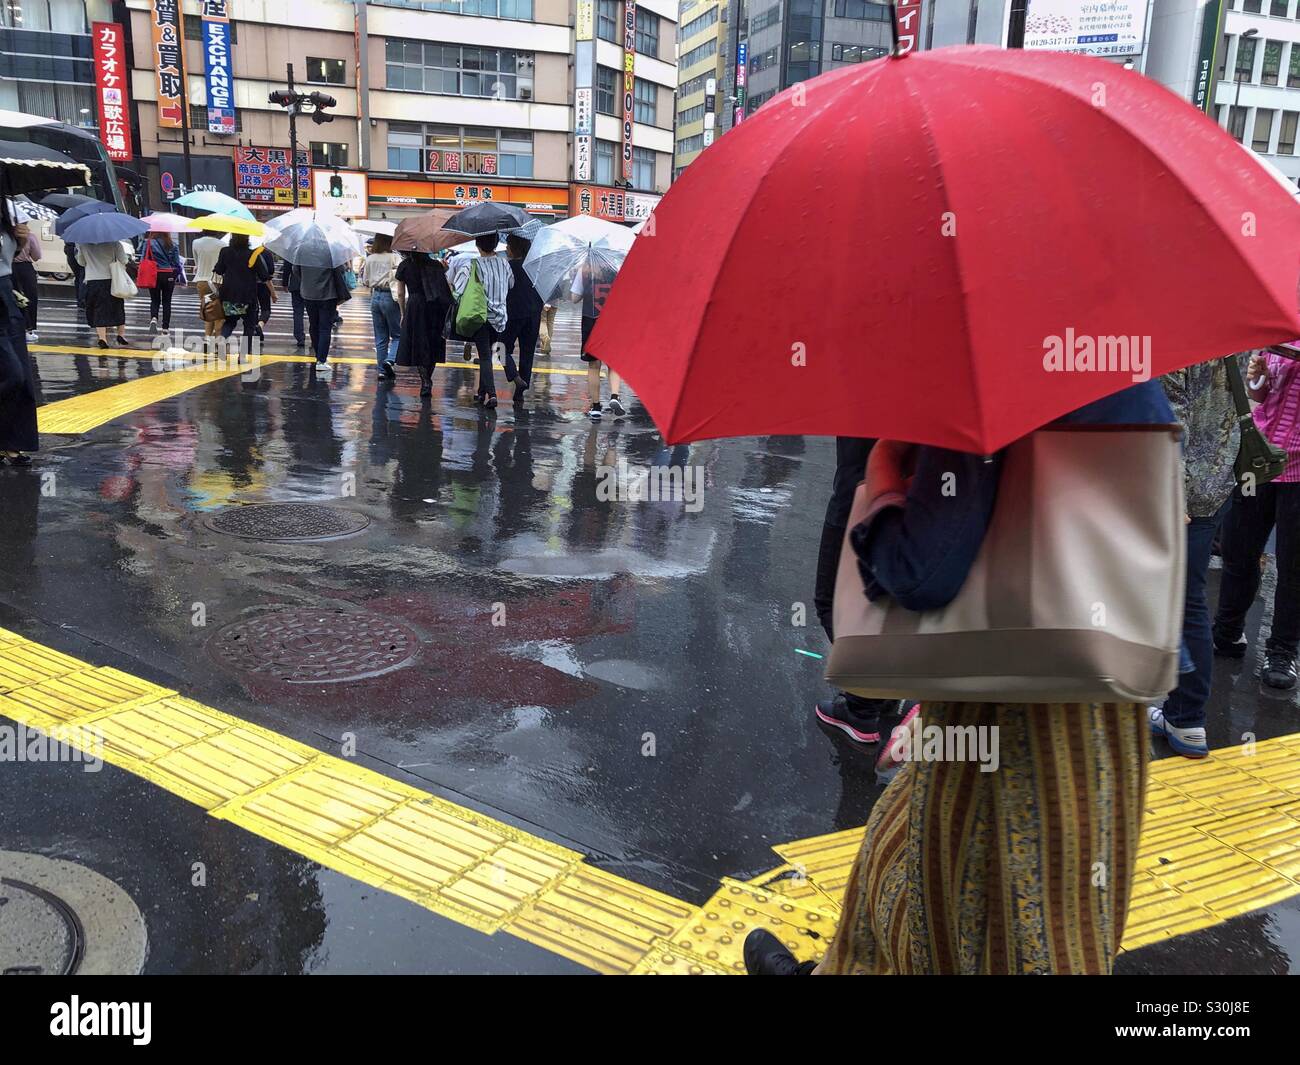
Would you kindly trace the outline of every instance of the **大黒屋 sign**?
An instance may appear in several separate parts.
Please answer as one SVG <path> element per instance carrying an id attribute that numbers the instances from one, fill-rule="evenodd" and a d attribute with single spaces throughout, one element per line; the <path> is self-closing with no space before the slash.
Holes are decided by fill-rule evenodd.
<path id="1" fill-rule="evenodd" d="M 293 181 L 287 148 L 235 147 L 234 152 L 236 198 L 247 205 L 291 207 L 293 203 Z M 298 150 L 298 201 L 300 206 L 312 206 L 311 171 L 306 151 Z"/>
<path id="2" fill-rule="evenodd" d="M 125 57 L 125 44 L 123 28 L 119 23 L 94 22 L 92 28 L 100 137 L 110 159 L 116 162 L 129 162 L 132 158 L 130 131 L 128 77 L 130 64 Z"/>
<path id="3" fill-rule="evenodd" d="M 202 0 L 202 39 L 204 52 L 207 100 L 207 128 L 209 133 L 232 136 L 236 131 L 236 119 L 232 96 L 231 77 L 231 30 L 226 0 Z"/>
<path id="4" fill-rule="evenodd" d="M 183 16 L 178 0 L 150 0 L 151 37 L 153 64 L 155 69 L 158 112 L 158 126 L 166 128 L 181 128 L 183 123 L 182 110 L 183 89 L 182 60 L 180 42 L 183 38 Z"/>

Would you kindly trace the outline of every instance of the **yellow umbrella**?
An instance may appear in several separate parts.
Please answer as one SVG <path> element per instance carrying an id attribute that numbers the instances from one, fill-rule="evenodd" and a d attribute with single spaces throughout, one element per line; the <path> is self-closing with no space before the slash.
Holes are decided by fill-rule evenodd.
<path id="1" fill-rule="evenodd" d="M 194 225 L 202 229 L 217 232 L 243 234 L 250 236 L 262 236 L 266 230 L 263 224 L 254 220 L 245 219 L 228 215 L 213 214 L 200 217 L 192 220 Z"/>

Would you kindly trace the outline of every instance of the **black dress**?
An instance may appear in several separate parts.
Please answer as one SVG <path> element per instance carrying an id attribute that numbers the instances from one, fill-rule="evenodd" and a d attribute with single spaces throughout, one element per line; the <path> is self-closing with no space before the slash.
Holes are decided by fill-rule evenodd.
<path id="1" fill-rule="evenodd" d="M 26 344 L 24 316 L 15 299 L 11 277 L 0 277 L 0 451 L 32 452 L 38 450 L 39 444 L 37 425 L 37 397 L 34 372 Z"/>
<path id="2" fill-rule="evenodd" d="M 397 365 L 431 371 L 436 364 L 445 360 L 446 348 L 443 327 L 451 302 L 451 293 L 446 278 L 446 269 L 422 253 L 405 256 L 397 269 L 395 276 L 405 289 L 405 307 L 396 361 Z"/>

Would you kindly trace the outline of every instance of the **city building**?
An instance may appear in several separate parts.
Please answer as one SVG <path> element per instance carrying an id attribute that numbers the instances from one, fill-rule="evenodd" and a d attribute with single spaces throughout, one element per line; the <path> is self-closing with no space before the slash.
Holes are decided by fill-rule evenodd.
<path id="1" fill-rule="evenodd" d="M 683 0 L 679 15 L 678 38 L 678 79 L 676 107 L 674 169 L 677 175 L 711 143 L 718 130 L 717 89 L 722 79 L 724 57 L 727 53 L 727 30 L 731 0 Z"/>
<path id="2" fill-rule="evenodd" d="M 310 105 L 297 118 L 299 202 L 313 202 L 337 175 L 345 194 L 337 210 L 394 218 L 429 208 L 492 199 L 518 204 L 544 220 L 582 209 L 621 221 L 643 216 L 672 179 L 677 0 L 178 0 L 139 0 L 0 0 L 0 108 L 39 114 L 99 131 L 120 172 L 136 180 L 148 205 L 157 209 L 190 187 L 226 191 L 263 215 L 293 206 L 288 113 L 267 98 L 286 87 L 290 63 L 297 91 L 333 97 L 318 123 Z M 584 10 L 593 27 L 600 85 L 608 88 L 605 70 L 620 74 L 616 103 L 597 93 L 590 174 L 575 171 L 575 65 L 577 25 Z M 112 79 L 120 46 L 129 75 L 120 89 Z"/>

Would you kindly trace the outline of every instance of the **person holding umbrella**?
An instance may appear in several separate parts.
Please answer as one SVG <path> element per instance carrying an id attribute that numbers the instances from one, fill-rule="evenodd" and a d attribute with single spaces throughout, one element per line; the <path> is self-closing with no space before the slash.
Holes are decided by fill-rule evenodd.
<path id="1" fill-rule="evenodd" d="M 507 298 L 507 326 L 501 338 L 507 382 L 515 382 L 513 402 L 519 404 L 523 402 L 525 391 L 530 385 L 534 356 L 540 330 L 544 305 L 523 265 L 532 243 L 521 235 L 512 233 L 507 238 L 508 261 L 514 279 Z M 520 358 L 517 368 L 512 353 L 517 341 L 519 346 Z"/>
<path id="2" fill-rule="evenodd" d="M 401 313 L 392 291 L 394 275 L 399 265 L 399 257 L 391 251 L 391 237 L 383 233 L 376 233 L 362 267 L 362 281 L 371 291 L 371 311 L 377 364 L 381 378 L 392 379 L 396 377 L 394 366 L 398 353 L 401 333 Z"/>
<path id="3" fill-rule="evenodd" d="M 128 346 L 125 330 L 125 298 L 114 294 L 114 264 L 124 270 L 131 260 L 121 242 L 117 240 L 87 243 L 78 239 L 76 255 L 85 272 L 86 319 L 89 325 L 96 331 L 99 348 L 109 348 L 108 331 L 115 330 L 117 343 L 121 346 Z"/>
<path id="4" fill-rule="evenodd" d="M 17 291 L 21 292 L 27 301 L 24 314 L 26 329 L 26 339 L 28 343 L 34 343 L 40 340 L 37 330 L 37 318 L 39 299 L 39 284 L 35 263 L 41 259 L 41 248 L 39 240 L 29 222 L 26 227 L 28 231 L 27 237 L 22 247 L 18 249 L 13 261 L 13 276 Z"/>
<path id="5" fill-rule="evenodd" d="M 29 465 L 31 460 L 28 454 L 39 447 L 35 377 L 26 343 L 24 315 L 16 299 L 12 276 L 12 264 L 19 249 L 25 246 L 30 234 L 28 224 L 11 213 L 9 199 L 0 194 L 0 462 L 7 460 L 15 466 Z"/>
<path id="6" fill-rule="evenodd" d="M 161 326 L 164 332 L 170 329 L 172 304 L 174 288 L 182 274 L 183 268 L 179 252 L 170 232 L 162 231 L 151 236 L 147 241 L 144 255 L 156 263 L 156 272 L 153 285 L 149 287 L 151 320 L 150 329 L 156 331 L 159 327 L 159 310 L 162 314 Z"/>
<path id="7" fill-rule="evenodd" d="M 499 238 L 495 231 L 475 237 L 478 256 L 461 256 L 454 260 L 449 279 L 453 295 L 459 301 L 473 282 L 481 285 L 486 301 L 487 315 L 485 323 L 468 339 L 474 344 L 479 356 L 479 379 L 476 400 L 489 410 L 498 406 L 493 373 L 492 358 L 494 348 L 507 323 L 507 298 L 514 281 L 514 274 L 508 262 L 495 254 Z"/>
<path id="8" fill-rule="evenodd" d="M 400 335 L 396 359 L 397 366 L 417 368 L 421 382 L 420 397 L 431 397 L 433 369 L 446 358 L 446 341 L 444 326 L 452 301 L 445 264 L 424 251 L 405 251 L 393 280 L 393 294 L 401 314 Z"/>
<path id="9" fill-rule="evenodd" d="M 262 256 L 252 251 L 247 233 L 233 233 L 229 245 L 223 248 L 218 256 L 214 270 L 214 279 L 225 316 L 221 329 L 221 337 L 230 338 L 241 319 L 244 323 L 244 335 L 251 345 L 258 332 L 259 290 L 270 276 L 270 269 Z"/>

